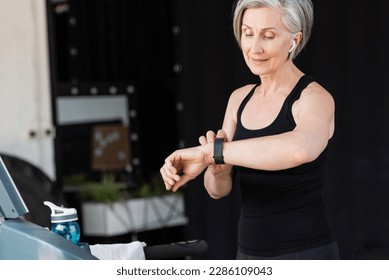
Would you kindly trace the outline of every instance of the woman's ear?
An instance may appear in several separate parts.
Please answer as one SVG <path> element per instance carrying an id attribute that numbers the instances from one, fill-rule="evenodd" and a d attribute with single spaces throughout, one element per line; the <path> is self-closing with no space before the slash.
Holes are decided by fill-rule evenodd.
<path id="1" fill-rule="evenodd" d="M 296 33 L 293 37 L 292 45 L 290 49 L 289 48 L 289 53 L 291 53 L 300 42 L 302 38 L 302 32 L 297 32 L 299 33 Z"/>
<path id="2" fill-rule="evenodd" d="M 292 46 L 289 50 L 288 52 L 291 53 L 294 49 L 296 47 L 296 43 L 294 39 L 292 42 L 293 42 Z"/>

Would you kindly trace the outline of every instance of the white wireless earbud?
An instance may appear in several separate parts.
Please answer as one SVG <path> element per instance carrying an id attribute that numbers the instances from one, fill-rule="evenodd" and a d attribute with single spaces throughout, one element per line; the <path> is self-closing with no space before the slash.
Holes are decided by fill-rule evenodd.
<path id="1" fill-rule="evenodd" d="M 293 45 L 292 46 L 289 50 L 289 53 L 291 53 L 295 47 L 296 46 L 296 42 L 294 41 L 293 40 Z"/>

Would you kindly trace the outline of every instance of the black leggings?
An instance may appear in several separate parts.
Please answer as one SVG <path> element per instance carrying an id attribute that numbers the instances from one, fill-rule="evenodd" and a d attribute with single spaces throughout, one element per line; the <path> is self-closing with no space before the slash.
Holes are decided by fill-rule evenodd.
<path id="1" fill-rule="evenodd" d="M 294 253 L 285 254 L 272 257 L 262 257 L 249 255 L 242 253 L 238 251 L 236 259 L 239 260 L 339 260 L 339 254 L 338 247 L 336 241 L 334 243 L 306 250 L 299 251 Z"/>

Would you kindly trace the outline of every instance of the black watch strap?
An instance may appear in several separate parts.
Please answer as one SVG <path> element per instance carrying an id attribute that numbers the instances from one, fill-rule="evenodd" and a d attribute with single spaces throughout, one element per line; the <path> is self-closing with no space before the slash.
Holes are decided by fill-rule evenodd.
<path id="1" fill-rule="evenodd" d="M 223 148 L 222 143 L 226 141 L 226 139 L 224 138 L 215 138 L 214 143 L 214 154 L 213 159 L 214 157 L 215 164 L 224 164 L 223 153 Z"/>

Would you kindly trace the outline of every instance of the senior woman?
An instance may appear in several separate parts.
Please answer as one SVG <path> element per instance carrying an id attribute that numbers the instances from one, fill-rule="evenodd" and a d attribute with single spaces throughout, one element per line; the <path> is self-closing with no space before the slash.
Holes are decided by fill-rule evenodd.
<path id="1" fill-rule="evenodd" d="M 258 83 L 245 85 L 232 92 L 226 109 L 222 127 L 217 133 L 210 131 L 199 138 L 200 146 L 177 150 L 167 157 L 160 171 L 167 190 L 175 191 L 187 182 L 197 177 L 206 169 L 204 176 L 204 186 L 211 197 L 217 199 L 229 195 L 234 186 L 235 176 L 239 175 L 239 185 L 241 192 L 241 211 L 238 232 L 238 246 L 237 259 L 339 259 L 338 247 L 331 233 L 322 196 L 322 190 L 325 183 L 325 169 L 328 144 L 334 133 L 334 119 L 335 105 L 331 94 L 312 78 L 304 73 L 294 64 L 293 59 L 298 55 L 308 42 L 313 24 L 313 5 L 311 0 L 240 0 L 235 5 L 233 24 L 235 37 L 241 49 L 245 61 L 252 73 L 258 77 Z"/>

